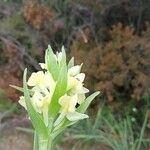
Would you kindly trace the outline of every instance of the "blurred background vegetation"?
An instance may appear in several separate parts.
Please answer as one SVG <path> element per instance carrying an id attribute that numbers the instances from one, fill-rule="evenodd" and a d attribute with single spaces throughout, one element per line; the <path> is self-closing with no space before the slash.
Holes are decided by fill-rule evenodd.
<path id="1" fill-rule="evenodd" d="M 55 51 L 59 51 L 63 44 L 66 48 L 68 59 L 73 55 L 77 64 L 84 63 L 83 70 L 87 75 L 85 85 L 90 91 L 100 90 L 101 94 L 91 106 L 89 113 L 92 120 L 84 121 L 67 131 L 63 138 L 58 139 L 56 143 L 56 149 L 60 149 L 61 144 L 67 149 L 68 144 L 64 145 L 65 141 L 69 139 L 71 149 L 88 149 L 87 143 L 91 146 L 89 149 L 100 150 L 110 149 L 117 150 L 138 150 L 142 149 L 146 150 L 150 149 L 149 139 L 150 137 L 150 8 L 150 0 L 70 0 L 1 0 L 0 3 L 0 129 L 1 133 L 7 129 L 15 128 L 21 126 L 23 131 L 31 133 L 25 127 L 30 128 L 30 124 L 23 110 L 19 107 L 17 103 L 20 93 L 10 87 L 10 84 L 22 86 L 22 74 L 24 69 L 28 67 L 30 72 L 39 70 L 38 62 L 43 62 L 45 50 L 49 43 Z M 2 145 L 0 143 L 0 149 L 3 149 Z M 24 149 L 31 149 L 30 146 Z M 14 149 L 17 150 L 16 146 Z"/>

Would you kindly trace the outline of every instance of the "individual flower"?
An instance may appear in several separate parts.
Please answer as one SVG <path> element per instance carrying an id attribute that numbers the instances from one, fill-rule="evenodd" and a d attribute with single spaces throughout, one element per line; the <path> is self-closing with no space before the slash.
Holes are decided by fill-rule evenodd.
<path id="1" fill-rule="evenodd" d="M 69 69 L 68 72 L 68 83 L 67 87 L 68 95 L 72 95 L 77 94 L 78 100 L 77 99 L 78 104 L 80 104 L 84 101 L 85 97 L 85 93 L 88 93 L 89 91 L 88 89 L 83 86 L 84 85 L 83 83 L 85 78 L 85 74 L 84 73 L 80 73 L 82 65 L 83 64 L 75 66 L 74 66 Z"/>
<path id="2" fill-rule="evenodd" d="M 59 99 L 59 103 L 61 106 L 60 112 L 63 112 L 65 114 L 70 112 L 74 112 L 75 111 L 75 107 L 77 103 L 77 95 L 69 96 L 66 94 Z"/>
<path id="3" fill-rule="evenodd" d="M 88 118 L 88 115 L 76 112 L 76 106 L 78 102 L 78 96 L 77 94 L 70 96 L 69 96 L 66 94 L 59 99 L 59 103 L 61 106 L 60 110 L 60 114 L 56 121 L 55 122 L 55 126 L 59 124 L 65 117 L 69 120 L 71 121 L 75 121 L 83 119 Z"/>
<path id="4" fill-rule="evenodd" d="M 32 73 L 28 81 L 28 85 L 31 86 L 48 87 L 46 88 L 49 88 L 54 87 L 55 83 L 53 79 L 51 74 L 47 72 L 44 73 L 43 71 L 39 71 L 37 72 Z"/>

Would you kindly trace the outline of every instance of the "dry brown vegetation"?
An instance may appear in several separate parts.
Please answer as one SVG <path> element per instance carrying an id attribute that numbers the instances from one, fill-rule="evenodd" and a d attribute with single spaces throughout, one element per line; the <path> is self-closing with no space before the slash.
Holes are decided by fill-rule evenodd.
<path id="1" fill-rule="evenodd" d="M 86 83 L 89 89 L 98 90 L 102 91 L 103 94 L 107 101 L 120 100 L 125 101 L 133 99 L 140 100 L 145 92 L 150 92 L 150 65 L 150 43 L 149 45 L 150 37 L 149 25 L 147 22 L 146 29 L 143 33 L 144 28 L 145 30 L 144 22 L 149 19 L 147 7 L 143 3 L 143 16 L 140 17 L 145 20 L 140 20 L 139 8 L 133 4 L 135 2 L 126 1 L 114 2 L 114 6 L 109 3 L 97 2 L 95 6 L 95 1 L 79 2 L 78 4 L 73 1 L 68 1 L 68 3 L 62 5 L 58 4 L 54 4 L 63 12 L 58 12 L 53 7 L 49 7 L 46 3 L 39 3 L 36 1 L 26 1 L 21 9 L 22 11 L 22 15 L 26 23 L 30 25 L 30 30 L 38 31 L 40 42 L 37 43 L 41 50 L 48 41 L 56 51 L 64 44 L 70 51 L 66 52 L 75 57 L 76 63 L 80 63 L 84 62 L 84 70 L 87 74 Z M 38 49 L 35 50 L 31 49 L 36 53 L 35 60 L 41 58 L 41 53 L 38 53 Z M 32 60 L 31 56 L 30 61 L 36 71 L 38 68 Z M 34 43 L 28 41 L 29 49 L 33 47 Z M 1 64 L 3 70 L 8 70 L 6 65 Z M 142 36 L 138 36 L 139 31 Z M 134 13 L 130 13 L 132 9 Z M 131 23 L 130 25 L 129 19 L 131 19 Z M 118 17 L 117 14 L 121 14 Z M 141 27 L 137 26 L 141 24 Z M 42 50 L 42 56 L 44 53 Z"/>
<path id="2" fill-rule="evenodd" d="M 16 90 L 12 88 L 9 86 L 10 84 L 14 85 L 21 85 L 21 81 L 20 79 L 22 75 L 21 74 L 21 70 L 23 66 L 22 61 L 22 56 L 21 56 L 19 51 L 15 44 L 9 39 L 8 38 L 0 37 L 0 41 L 1 45 L 0 49 L 1 53 L 0 55 L 1 59 L 0 68 L 0 76 L 1 74 L 0 81 L 0 90 L 3 91 L 6 96 L 11 99 L 15 100 L 17 99 L 19 95 L 16 91 Z"/>
<path id="3" fill-rule="evenodd" d="M 150 35 L 147 31 L 141 37 L 135 36 L 133 28 L 128 26 L 124 27 L 120 22 L 118 25 L 113 26 L 109 33 L 111 40 L 102 45 L 94 46 L 96 44 L 90 44 L 95 42 L 92 40 L 87 43 L 81 42 L 81 40 L 76 40 L 73 44 L 71 48 L 71 55 L 76 57 L 77 63 L 84 62 L 84 70 L 87 75 L 87 80 L 86 84 L 89 88 L 93 88 L 93 90 L 101 90 L 105 97 L 108 101 L 119 100 L 132 100 L 130 99 L 140 100 L 142 96 L 145 92 L 150 92 L 150 72 L 149 68 L 150 60 Z"/>
<path id="4" fill-rule="evenodd" d="M 54 15 L 52 11 L 50 11 L 49 7 L 46 6 L 33 1 L 27 1 L 24 6 L 22 12 L 23 10 L 23 15 L 26 21 L 36 29 L 40 29 L 43 28 L 43 27 L 46 22 L 47 21 L 53 17 Z"/>

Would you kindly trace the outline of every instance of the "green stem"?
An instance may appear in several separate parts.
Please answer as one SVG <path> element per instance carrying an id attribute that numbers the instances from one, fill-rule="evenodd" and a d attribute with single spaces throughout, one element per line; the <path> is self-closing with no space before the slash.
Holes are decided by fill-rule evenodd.
<path id="1" fill-rule="evenodd" d="M 39 140 L 39 150 L 49 150 L 48 147 L 48 140 Z"/>
<path id="2" fill-rule="evenodd" d="M 48 145 L 48 150 L 52 150 L 52 140 L 49 140 Z"/>
<path id="3" fill-rule="evenodd" d="M 36 131 L 34 131 L 34 137 L 33 150 L 38 150 L 38 137 Z"/>
<path id="4" fill-rule="evenodd" d="M 51 135 L 51 131 L 53 126 L 53 118 L 49 118 L 48 133 L 49 133 L 47 137 L 43 137 L 43 135 L 40 135 L 36 133 L 36 132 L 35 130 L 34 139 L 34 146 L 33 150 L 51 150 L 52 148 L 52 143 L 53 139 Z"/>
<path id="5" fill-rule="evenodd" d="M 44 140 L 43 139 L 39 139 L 38 146 L 38 150 L 51 150 L 52 148 L 52 139 L 49 138 L 48 140 L 48 138 Z"/>

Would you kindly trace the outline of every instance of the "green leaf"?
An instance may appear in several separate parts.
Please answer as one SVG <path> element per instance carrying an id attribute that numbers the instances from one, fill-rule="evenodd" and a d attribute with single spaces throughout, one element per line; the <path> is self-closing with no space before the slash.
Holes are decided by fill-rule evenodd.
<path id="1" fill-rule="evenodd" d="M 58 103 L 59 98 L 63 95 L 65 94 L 67 86 L 67 70 L 66 59 L 66 55 L 64 47 L 62 47 L 62 57 L 59 63 L 57 62 L 54 56 L 54 54 L 52 50 L 49 45 L 48 53 L 47 51 L 48 54 L 46 54 L 47 56 L 46 55 L 47 65 L 52 69 L 49 69 L 50 72 L 54 75 L 54 79 L 57 81 L 54 93 L 52 97 L 52 100 L 49 107 L 49 115 L 53 115 L 51 116 L 53 117 L 58 113 L 60 106 Z M 53 55 L 53 57 L 52 58 L 48 58 L 51 56 Z M 49 66 L 53 65 L 53 68 Z M 51 72 L 52 70 L 54 73 Z M 55 59 L 55 61 L 53 60 Z M 53 64 L 54 62 L 54 66 Z"/>
<path id="2" fill-rule="evenodd" d="M 38 136 L 35 130 L 34 132 L 34 137 L 33 150 L 38 150 L 39 149 L 38 145 L 39 146 Z"/>
<path id="3" fill-rule="evenodd" d="M 25 133 L 32 134 L 34 134 L 34 130 L 30 128 L 20 127 L 19 126 L 15 128 L 16 130 L 21 131 Z"/>
<path id="4" fill-rule="evenodd" d="M 58 79 L 59 71 L 59 66 L 55 57 L 55 54 L 54 54 L 52 49 L 49 44 L 47 51 L 46 49 L 45 61 L 47 65 L 48 70 L 52 75 L 55 81 Z"/>
<path id="5" fill-rule="evenodd" d="M 63 95 L 65 94 L 67 86 L 67 67 L 65 62 L 62 67 L 61 66 L 60 71 L 57 83 L 55 89 L 54 93 L 52 97 L 52 100 L 49 107 L 49 115 L 55 116 L 58 112 L 60 107 L 60 106 L 58 102 L 59 98 Z"/>
<path id="6" fill-rule="evenodd" d="M 96 96 L 100 94 L 100 92 L 98 91 L 94 93 L 88 97 L 86 99 L 77 109 L 77 112 L 84 113 L 85 113 L 85 112 L 89 106 L 90 104 Z"/>
<path id="7" fill-rule="evenodd" d="M 148 111 L 145 116 L 144 123 L 143 122 L 142 128 L 140 134 L 139 140 L 137 146 L 137 150 L 140 150 L 142 143 L 142 142 L 144 138 L 144 132 L 146 128 L 148 117 Z"/>
<path id="8" fill-rule="evenodd" d="M 33 126 L 39 135 L 44 139 L 46 139 L 48 135 L 47 130 L 47 129 L 41 116 L 38 112 L 36 112 L 32 105 L 28 89 L 26 80 L 27 70 L 28 69 L 25 69 L 23 77 L 23 83 L 24 95 L 27 108 L 27 111 L 33 125 Z"/>
<path id="9" fill-rule="evenodd" d="M 66 54 L 64 46 L 63 46 L 61 50 L 62 52 L 62 58 L 60 62 L 60 65 L 59 70 L 65 63 L 66 65 Z"/>
<path id="10" fill-rule="evenodd" d="M 54 123 L 54 127 L 56 126 L 60 126 L 58 125 L 64 120 L 65 116 L 64 112 L 63 114 L 62 112 L 58 117 Z"/>
<path id="11" fill-rule="evenodd" d="M 21 87 L 13 85 L 8 85 L 11 87 L 21 92 L 24 92 L 24 89 Z M 29 89 L 27 90 L 31 93 L 29 94 L 33 94 L 33 91 Z"/>
<path id="12" fill-rule="evenodd" d="M 24 92 L 24 89 L 21 87 L 13 85 L 8 85 L 11 87 L 21 92 Z"/>
<path id="13" fill-rule="evenodd" d="M 62 132 L 68 127 L 78 122 L 79 121 L 69 121 L 66 117 L 59 125 L 55 127 L 51 135 L 53 139 Z"/>
<path id="14" fill-rule="evenodd" d="M 67 114 L 66 118 L 70 121 L 76 121 L 88 118 L 89 116 L 88 115 L 76 112 L 72 112 L 72 113 Z"/>

